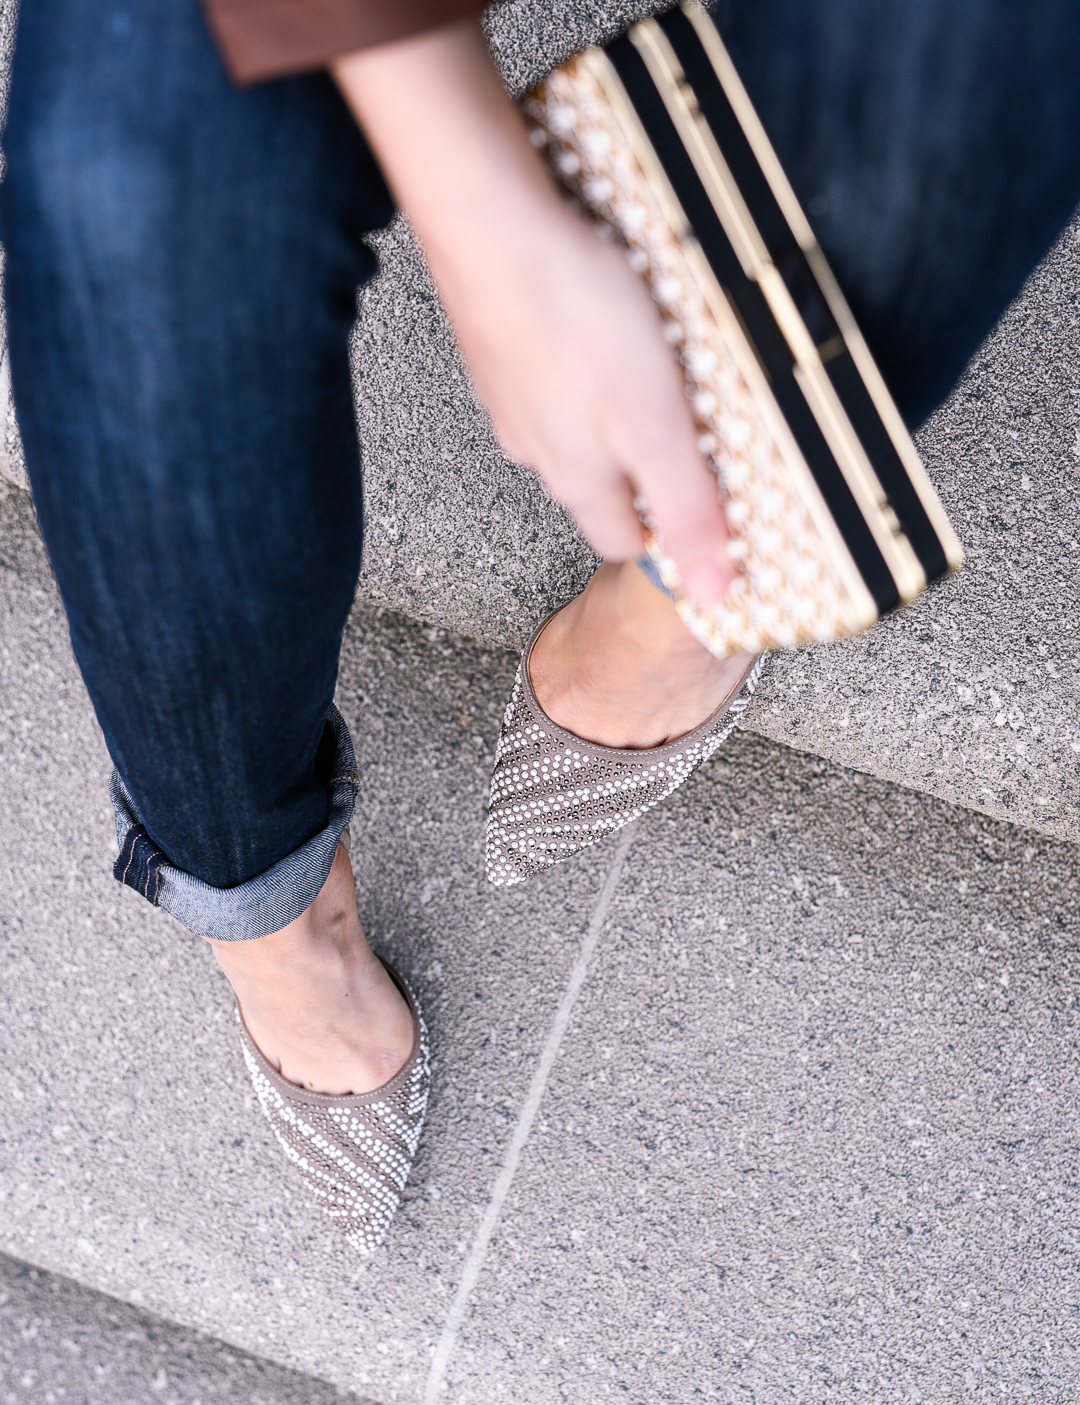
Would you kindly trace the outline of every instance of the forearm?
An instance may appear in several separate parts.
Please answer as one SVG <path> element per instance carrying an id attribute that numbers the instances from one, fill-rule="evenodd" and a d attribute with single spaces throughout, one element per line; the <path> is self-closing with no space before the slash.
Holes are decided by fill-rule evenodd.
<path id="1" fill-rule="evenodd" d="M 504 90 L 477 23 L 465 21 L 400 42 L 347 55 L 333 65 L 334 75 L 376 152 L 396 198 L 418 234 L 452 315 L 458 295 L 472 289 L 468 270 L 484 265 L 492 276 L 513 278 L 526 272 L 553 221 L 561 223 L 560 203 L 550 179 L 528 139 L 522 119 Z"/>
<path id="2" fill-rule="evenodd" d="M 422 244 L 472 377 L 507 453 L 537 469 L 554 495 L 570 508 L 597 551 L 621 559 L 641 552 L 644 543 L 634 500 L 644 499 L 692 594 L 705 603 L 718 597 L 733 573 L 725 551 L 726 529 L 714 479 L 701 458 L 679 368 L 663 339 L 658 309 L 616 248 L 597 239 L 587 221 L 569 212 L 528 138 L 523 120 L 504 90 L 477 23 L 467 22 L 339 59 L 333 70 Z"/>

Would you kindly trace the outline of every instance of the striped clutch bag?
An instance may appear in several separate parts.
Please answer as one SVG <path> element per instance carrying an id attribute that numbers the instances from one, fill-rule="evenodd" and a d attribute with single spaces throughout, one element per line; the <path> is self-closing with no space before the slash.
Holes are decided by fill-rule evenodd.
<path id="1" fill-rule="evenodd" d="M 674 564 L 650 523 L 647 503 L 639 503 L 651 555 L 691 631 L 717 655 L 797 645 L 859 632 L 962 562 L 962 551 L 894 404 L 706 9 L 686 3 L 643 23 L 606 47 L 587 50 L 548 76 L 523 101 L 524 110 L 557 178 L 623 245 L 662 311 L 667 337 L 682 363 L 704 453 L 715 470 L 729 525 L 737 575 L 720 605 L 701 610 L 682 592 Z"/>

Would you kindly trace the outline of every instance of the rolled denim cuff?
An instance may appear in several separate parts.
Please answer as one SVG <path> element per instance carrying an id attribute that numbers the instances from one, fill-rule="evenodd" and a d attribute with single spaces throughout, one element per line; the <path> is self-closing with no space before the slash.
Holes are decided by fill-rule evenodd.
<path id="1" fill-rule="evenodd" d="M 199 935 L 225 941 L 253 940 L 278 930 L 302 914 L 320 892 L 329 873 L 339 841 L 350 820 L 355 803 L 359 781 L 351 739 L 343 718 L 333 705 L 326 720 L 335 737 L 335 750 L 329 783 L 329 811 L 327 827 L 265 871 L 232 888 L 217 888 L 172 865 L 148 834 L 139 811 L 118 773 L 114 771 L 110 783 L 120 852 L 113 875 Z"/>
<path id="2" fill-rule="evenodd" d="M 639 567 L 652 584 L 671 600 L 676 598 L 673 592 L 664 584 L 657 567 L 652 558 L 645 554 L 641 554 L 636 560 Z"/>

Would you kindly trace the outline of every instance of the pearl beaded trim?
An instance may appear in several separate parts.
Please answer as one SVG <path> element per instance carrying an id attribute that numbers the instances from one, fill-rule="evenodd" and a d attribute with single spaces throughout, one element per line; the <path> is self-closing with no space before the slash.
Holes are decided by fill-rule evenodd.
<path id="1" fill-rule="evenodd" d="M 765 655 L 756 657 L 724 705 L 696 730 L 664 746 L 646 750 L 621 750 L 588 744 L 553 723 L 540 708 L 528 678 L 528 660 L 542 624 L 522 656 L 496 749 L 486 832 L 486 874 L 494 886 L 511 886 L 601 840 L 651 808 L 683 784 L 693 772 L 714 755 L 741 717 L 760 677 Z"/>
<path id="2" fill-rule="evenodd" d="M 405 981 L 390 972 L 409 1002 L 416 1026 L 416 1038 L 410 1059 L 392 1080 L 370 1093 L 337 1097 L 313 1093 L 287 1082 L 274 1070 L 250 1038 L 237 1008 L 244 1058 L 259 1104 L 287 1158 L 296 1168 L 318 1207 L 334 1221 L 352 1247 L 364 1255 L 372 1253 L 384 1239 L 397 1209 L 414 1158 L 424 1120 L 430 1085 L 430 1052 L 427 1029 L 415 997 Z"/>
<path id="3" fill-rule="evenodd" d="M 710 295 L 705 259 L 661 173 L 648 174 L 633 120 L 607 92 L 603 56 L 588 50 L 549 75 L 523 102 L 535 139 L 558 178 L 624 247 L 632 267 L 645 278 L 664 319 L 666 336 L 682 364 L 702 452 L 716 472 L 731 536 L 729 549 L 738 571 L 722 602 L 705 610 L 684 595 L 675 565 L 651 525 L 647 502 L 637 504 L 649 531 L 646 544 L 689 630 L 715 654 L 748 653 L 856 633 L 872 622 L 872 605 L 861 586 L 856 594 L 837 566 L 837 545 L 814 502 L 816 494 L 765 379 L 724 296 Z"/>

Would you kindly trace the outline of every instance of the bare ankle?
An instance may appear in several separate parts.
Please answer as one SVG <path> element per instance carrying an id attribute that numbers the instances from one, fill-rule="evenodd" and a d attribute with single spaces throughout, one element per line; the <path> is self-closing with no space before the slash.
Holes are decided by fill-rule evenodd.
<path id="1" fill-rule="evenodd" d="M 212 942 L 215 954 L 234 991 L 251 1037 L 271 1064 L 289 1081 L 330 1094 L 369 1091 L 387 1081 L 406 1061 L 412 1048 L 413 1022 L 407 1004 L 367 942 L 359 920 L 348 857 L 340 846 L 331 873 L 315 902 L 292 924 L 255 942 Z"/>
<path id="2" fill-rule="evenodd" d="M 684 627 L 671 600 L 662 595 L 633 562 L 602 564 L 582 594 L 556 615 L 538 639 L 530 661 L 530 677 L 538 702 L 551 719 L 586 741 L 614 747 L 647 748 L 672 740 L 702 723 L 724 700 L 745 669 L 743 656 L 717 661 Z"/>

